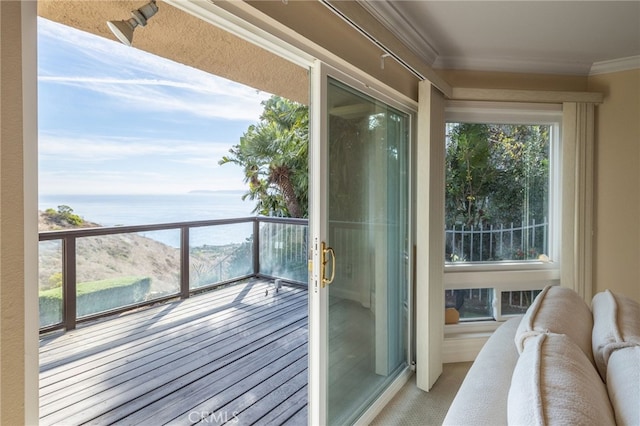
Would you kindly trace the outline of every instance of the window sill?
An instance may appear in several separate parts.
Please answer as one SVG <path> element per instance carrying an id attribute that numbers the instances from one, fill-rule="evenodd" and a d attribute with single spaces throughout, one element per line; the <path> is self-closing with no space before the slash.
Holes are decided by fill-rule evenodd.
<path id="1" fill-rule="evenodd" d="M 560 279 L 560 270 L 556 268 L 549 268 L 510 270 L 479 269 L 475 267 L 455 267 L 455 269 L 445 268 L 444 281 L 445 285 L 445 289 L 456 289 L 479 288 L 491 287 L 499 289 L 503 291 L 510 290 L 518 290 L 519 288 L 534 289 L 541 288 Z"/>
<path id="2" fill-rule="evenodd" d="M 503 271 L 529 271 L 552 270 L 559 270 L 558 262 L 548 261 L 530 260 L 532 261 L 512 261 L 490 262 L 445 262 L 445 273 L 464 272 L 480 272 Z"/>

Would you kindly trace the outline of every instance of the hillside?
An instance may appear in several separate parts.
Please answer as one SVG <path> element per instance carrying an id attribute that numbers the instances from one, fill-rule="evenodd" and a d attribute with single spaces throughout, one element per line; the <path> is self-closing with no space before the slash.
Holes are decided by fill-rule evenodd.
<path id="1" fill-rule="evenodd" d="M 69 229 L 77 228 L 81 228 L 102 227 L 98 224 L 93 222 L 88 221 L 84 221 L 79 225 L 75 225 L 65 220 L 59 216 L 54 216 L 46 213 L 40 210 L 39 213 L 39 222 L 38 227 L 39 231 L 47 231 Z"/>
<path id="2" fill-rule="evenodd" d="M 123 234 L 77 239 L 77 258 L 76 270 L 78 282 L 93 281 L 120 276 L 146 276 L 153 277 L 152 292 L 165 293 L 179 287 L 178 280 L 178 274 L 180 263 L 178 250 L 150 238 L 134 234 Z M 41 243 L 39 256 L 40 260 L 39 277 L 41 290 L 58 284 L 60 279 L 61 265 L 61 244 L 58 240 L 45 243 Z M 68 223 L 53 220 L 41 211 L 39 217 L 39 230 L 55 230 L 92 227 L 101 227 L 96 223 L 85 221 L 81 226 L 74 226 Z"/>
<path id="3" fill-rule="evenodd" d="M 121 276 L 143 276 L 152 278 L 151 293 L 155 295 L 174 293 L 179 289 L 180 254 L 178 249 L 139 234 L 116 234 L 107 236 L 78 238 L 76 251 L 77 282 L 93 281 Z M 208 246 L 193 253 L 191 262 L 192 282 L 210 282 L 219 278 L 214 274 L 228 266 L 228 258 L 232 258 L 237 246 Z M 62 254 L 60 241 L 40 242 L 39 260 L 40 264 L 39 271 L 40 290 L 43 290 L 61 285 L 61 274 Z M 79 227 L 100 227 L 98 223 L 86 222 L 78 226 L 50 219 L 45 213 L 40 212 L 40 230 L 50 230 L 71 229 Z"/>

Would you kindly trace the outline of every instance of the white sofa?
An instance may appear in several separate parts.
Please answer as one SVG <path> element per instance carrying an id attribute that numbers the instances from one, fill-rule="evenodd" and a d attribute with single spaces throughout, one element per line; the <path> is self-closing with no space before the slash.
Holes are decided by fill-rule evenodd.
<path id="1" fill-rule="evenodd" d="M 625 296 L 606 291 L 595 295 L 590 307 L 572 290 L 550 285 L 540 293 L 524 316 L 511 319 L 500 326 L 487 342 L 472 365 L 442 424 L 451 426 L 472 425 L 640 425 L 640 304 Z"/>

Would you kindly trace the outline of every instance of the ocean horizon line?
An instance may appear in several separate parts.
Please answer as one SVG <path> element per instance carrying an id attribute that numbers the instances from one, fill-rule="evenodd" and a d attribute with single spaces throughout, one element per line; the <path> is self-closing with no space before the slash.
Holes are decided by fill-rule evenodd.
<path id="1" fill-rule="evenodd" d="M 135 225 L 233 218 L 252 216 L 256 201 L 242 200 L 243 191 L 223 190 L 224 191 L 168 194 L 40 194 L 38 202 L 38 209 L 43 211 L 49 208 L 54 208 L 64 205 L 70 207 L 74 212 L 85 220 L 106 226 L 123 225 Z"/>
<path id="2" fill-rule="evenodd" d="M 39 193 L 38 198 L 45 197 L 61 196 L 70 197 L 87 197 L 110 196 L 174 196 L 194 194 L 222 194 L 227 193 L 232 194 L 246 192 L 246 189 L 225 189 L 217 190 L 196 189 L 183 192 L 114 192 L 102 193 L 79 193 L 75 192 L 71 193 L 63 192 L 59 192 Z"/>

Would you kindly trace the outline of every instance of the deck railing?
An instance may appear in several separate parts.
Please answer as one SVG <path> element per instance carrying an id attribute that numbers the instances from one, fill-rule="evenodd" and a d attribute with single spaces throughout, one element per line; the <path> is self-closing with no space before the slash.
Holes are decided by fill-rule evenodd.
<path id="1" fill-rule="evenodd" d="M 40 247 L 39 285 L 40 289 L 40 325 L 43 332 L 61 328 L 74 329 L 77 323 L 176 298 L 186 298 L 195 293 L 250 277 L 278 278 L 288 282 L 306 285 L 307 279 L 308 220 L 302 219 L 263 217 L 248 217 L 229 219 L 147 225 L 88 228 L 43 232 L 39 233 Z"/>

